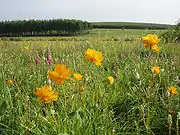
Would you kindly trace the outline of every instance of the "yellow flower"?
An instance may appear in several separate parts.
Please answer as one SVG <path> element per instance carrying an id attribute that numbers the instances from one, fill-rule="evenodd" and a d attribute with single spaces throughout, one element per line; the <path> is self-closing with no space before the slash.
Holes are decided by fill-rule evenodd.
<path id="1" fill-rule="evenodd" d="M 13 84 L 13 81 L 9 79 L 8 81 L 7 79 L 7 84 L 9 85 Z"/>
<path id="2" fill-rule="evenodd" d="M 36 88 L 36 92 L 34 94 L 38 96 L 38 99 L 40 102 L 49 103 L 52 101 L 57 101 L 58 99 L 58 92 L 55 92 L 53 91 L 51 86 L 49 85 L 46 85 L 42 86 L 42 88 Z"/>
<path id="3" fill-rule="evenodd" d="M 28 50 L 30 49 L 26 46 L 25 45 L 24 50 Z"/>
<path id="4" fill-rule="evenodd" d="M 145 46 L 145 48 L 153 48 L 151 47 L 155 45 L 160 41 L 160 37 L 159 39 L 156 34 L 148 34 L 147 36 L 143 36 L 142 39 L 143 42 Z"/>
<path id="5" fill-rule="evenodd" d="M 178 93 L 177 89 L 173 86 L 170 86 L 168 89 L 169 92 L 173 94 L 171 95 L 176 95 Z"/>
<path id="6" fill-rule="evenodd" d="M 159 66 L 155 66 L 153 67 L 152 68 L 152 72 L 156 73 L 154 74 L 159 74 L 160 72 L 160 67 Z"/>
<path id="7" fill-rule="evenodd" d="M 85 57 L 87 61 L 92 61 L 96 66 L 100 66 L 102 63 L 103 59 L 102 52 L 98 51 L 97 51 L 93 49 L 88 48 L 86 52 L 85 53 Z"/>
<path id="8" fill-rule="evenodd" d="M 155 52 L 158 52 L 159 51 L 159 47 L 157 45 L 153 45 L 155 46 L 152 46 L 152 50 Z"/>
<path id="9" fill-rule="evenodd" d="M 73 75 L 76 80 L 78 81 L 82 80 L 82 75 L 80 74 L 74 73 Z"/>
<path id="10" fill-rule="evenodd" d="M 66 68 L 66 65 L 62 64 L 56 64 L 55 66 L 55 70 L 54 71 L 50 70 L 49 71 L 49 75 L 48 79 L 50 79 L 54 80 L 54 82 L 56 85 L 63 84 L 66 79 L 72 74 L 70 68 Z"/>
<path id="11" fill-rule="evenodd" d="M 109 84 L 113 84 L 114 82 L 114 78 L 111 76 L 107 77 L 106 80 L 107 80 Z"/>

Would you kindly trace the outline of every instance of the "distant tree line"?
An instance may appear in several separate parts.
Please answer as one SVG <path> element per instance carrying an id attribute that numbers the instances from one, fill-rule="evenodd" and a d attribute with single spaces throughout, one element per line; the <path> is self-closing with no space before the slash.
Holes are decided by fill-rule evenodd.
<path id="1" fill-rule="evenodd" d="M 166 42 L 180 42 L 180 19 L 177 24 L 173 27 L 170 27 L 172 28 L 167 30 L 169 31 L 165 31 L 165 32 L 161 34 L 161 38 L 162 36 L 163 38 Z"/>
<path id="2" fill-rule="evenodd" d="M 167 29 L 171 26 L 169 25 L 165 25 L 161 24 L 163 25 L 157 24 L 152 25 L 154 24 L 145 24 L 139 25 L 141 24 L 136 25 L 130 24 L 132 25 L 127 25 L 129 24 L 125 25 L 121 24 L 123 25 L 117 25 L 111 24 L 113 25 L 109 24 L 101 24 L 103 25 L 99 24 L 93 24 L 92 27 L 95 28 L 111 29 Z"/>
<path id="3" fill-rule="evenodd" d="M 9 36 L 66 36 L 77 35 L 85 33 L 92 28 L 91 24 L 86 21 L 77 20 L 61 19 L 54 19 L 50 20 L 26 20 L 8 21 L 4 21 L 0 22 L 0 34 L 1 38 L 3 36 L 11 37 Z"/>

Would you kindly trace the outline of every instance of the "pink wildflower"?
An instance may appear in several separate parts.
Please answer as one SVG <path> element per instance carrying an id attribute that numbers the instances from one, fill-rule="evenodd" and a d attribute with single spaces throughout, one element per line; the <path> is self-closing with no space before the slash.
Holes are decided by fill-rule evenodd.
<path id="1" fill-rule="evenodd" d="M 53 65 L 52 64 L 52 59 L 50 53 L 50 48 L 47 49 L 47 54 L 46 61 L 49 66 Z"/>

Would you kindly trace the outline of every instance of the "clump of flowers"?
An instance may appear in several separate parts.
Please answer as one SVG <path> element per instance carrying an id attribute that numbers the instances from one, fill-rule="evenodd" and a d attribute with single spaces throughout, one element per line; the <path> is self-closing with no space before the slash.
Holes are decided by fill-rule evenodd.
<path id="1" fill-rule="evenodd" d="M 93 49 L 88 48 L 84 55 L 85 55 L 86 60 L 89 61 L 93 62 L 96 66 L 100 66 L 102 63 L 103 59 L 102 52 L 98 51 L 97 51 Z"/>
<path id="2" fill-rule="evenodd" d="M 77 73 L 74 73 L 73 75 L 76 80 L 78 81 L 82 80 L 82 75 Z"/>
<path id="3" fill-rule="evenodd" d="M 174 86 L 170 86 L 168 89 L 168 93 L 169 92 L 173 95 L 175 95 L 179 92 L 177 90 Z"/>
<path id="4" fill-rule="evenodd" d="M 50 70 L 49 71 L 49 75 L 48 79 L 52 79 L 56 85 L 63 84 L 64 82 L 72 73 L 70 69 L 71 68 L 66 68 L 66 65 L 62 64 L 56 64 L 55 67 L 54 71 Z"/>
<path id="5" fill-rule="evenodd" d="M 160 40 L 160 38 L 158 38 L 156 34 L 149 34 L 147 35 L 142 37 L 142 41 L 144 44 L 145 48 L 149 48 L 153 50 L 155 52 L 159 51 L 159 47 L 157 45 Z"/>
<path id="6" fill-rule="evenodd" d="M 114 82 L 114 78 L 111 76 L 107 77 L 106 79 L 109 84 L 113 84 Z"/>
<path id="7" fill-rule="evenodd" d="M 51 86 L 49 85 L 45 85 L 43 86 L 41 87 L 43 88 L 36 88 L 36 92 L 34 94 L 38 96 L 38 99 L 40 102 L 49 103 L 52 101 L 57 101 L 58 99 L 58 92 L 54 92 Z"/>
<path id="8" fill-rule="evenodd" d="M 151 67 L 153 68 L 151 69 L 153 73 L 158 74 L 160 73 L 160 67 L 158 66 L 153 66 L 155 67 Z"/>

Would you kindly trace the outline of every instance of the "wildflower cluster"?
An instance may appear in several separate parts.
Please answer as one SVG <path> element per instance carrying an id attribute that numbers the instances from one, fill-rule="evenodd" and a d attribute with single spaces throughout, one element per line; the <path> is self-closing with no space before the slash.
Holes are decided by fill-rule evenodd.
<path id="1" fill-rule="evenodd" d="M 33 49 L 31 49 L 27 46 L 24 46 L 24 50 L 30 53 L 31 54 L 33 54 L 35 58 L 35 64 L 37 68 L 40 62 L 39 54 L 37 50 Z M 50 50 L 49 46 L 47 49 L 46 56 L 44 56 L 44 59 L 48 66 L 50 67 L 52 65 L 53 59 L 51 57 Z"/>
<path id="2" fill-rule="evenodd" d="M 83 77 L 82 76 L 81 74 L 77 73 L 73 73 L 70 68 L 67 68 L 66 65 L 62 64 L 56 64 L 54 70 L 51 70 L 51 68 L 48 72 L 48 80 L 53 80 L 53 81 L 55 85 L 59 85 L 64 84 L 65 81 L 69 79 L 70 80 L 72 80 L 81 81 Z M 58 92 L 55 92 L 53 91 L 51 86 L 49 85 L 45 85 L 41 87 L 43 88 L 36 88 L 36 92 L 34 93 L 38 96 L 38 100 L 42 102 L 48 103 L 52 101 L 57 101 L 58 97 Z M 85 51 L 84 55 L 85 59 L 90 62 L 92 62 L 97 66 L 98 66 L 102 65 L 103 59 L 102 52 L 94 50 L 94 49 L 89 48 Z M 159 51 L 157 44 L 160 40 L 155 34 L 149 34 L 146 36 L 142 37 L 142 40 L 146 48 L 150 48 L 151 49 L 155 52 Z M 151 69 L 154 74 L 158 75 L 160 72 L 161 71 L 160 66 L 155 66 L 151 68 Z M 106 80 L 109 84 L 113 84 L 115 80 L 114 79 L 112 76 L 108 76 L 106 79 Z M 176 89 L 172 86 L 167 90 L 174 95 L 178 93 Z M 48 64 L 51 64 L 49 48 L 48 51 L 47 60 Z M 84 88 L 81 86 L 77 86 L 82 89 L 80 90 L 84 92 Z M 73 75 L 73 78 L 70 76 Z"/>
<path id="3" fill-rule="evenodd" d="M 55 67 L 54 72 L 53 70 L 49 70 L 48 73 L 49 73 L 48 80 L 52 79 L 56 85 L 64 84 L 65 80 L 70 79 L 70 77 L 72 74 L 71 70 L 69 69 L 71 68 L 66 68 L 66 65 L 62 64 L 56 64 Z M 47 86 L 49 85 L 46 85 L 42 86 L 42 88 L 36 88 L 37 91 L 35 93 L 38 97 L 39 101 L 43 102 L 48 103 L 52 101 L 57 101 L 58 95 L 58 93 L 57 92 L 53 92 L 52 89 L 51 85 Z M 77 73 L 74 73 L 74 78 L 78 81 L 82 80 L 82 75 Z"/>
<path id="4" fill-rule="evenodd" d="M 159 49 L 158 45 L 157 45 L 160 40 L 156 34 L 149 34 L 147 35 L 142 37 L 142 41 L 144 44 L 145 48 L 147 48 L 151 49 L 155 52 L 159 51 Z M 153 66 L 155 67 L 151 67 L 153 68 L 151 69 L 153 73 L 155 73 L 157 75 L 159 74 L 161 69 L 160 68 L 159 66 Z M 172 86 L 168 88 L 168 91 L 174 95 L 178 93 L 176 88 Z"/>
<path id="5" fill-rule="evenodd" d="M 81 81 L 83 78 L 81 74 L 77 73 L 73 73 L 70 68 L 67 68 L 66 65 L 62 64 L 56 64 L 54 70 L 51 70 L 51 68 L 48 72 L 48 80 L 53 80 L 54 84 L 57 85 L 64 84 L 65 80 L 72 80 Z M 41 87 L 43 88 L 36 88 L 36 92 L 35 93 L 38 97 L 39 101 L 43 102 L 48 103 L 52 101 L 57 101 L 58 94 L 57 92 L 53 92 L 52 89 L 51 85 L 45 85 Z M 103 59 L 102 52 L 97 51 L 89 48 L 85 53 L 85 59 L 89 61 L 92 61 L 96 66 L 100 66 L 102 63 Z M 114 82 L 114 78 L 111 76 L 110 76 L 106 78 L 106 79 L 109 84 L 113 84 Z M 78 85 L 80 93 L 81 92 L 85 90 L 84 89 L 81 85 L 80 88 Z M 70 76 L 73 75 L 73 78 Z M 49 52 L 48 53 L 49 55 Z"/>

